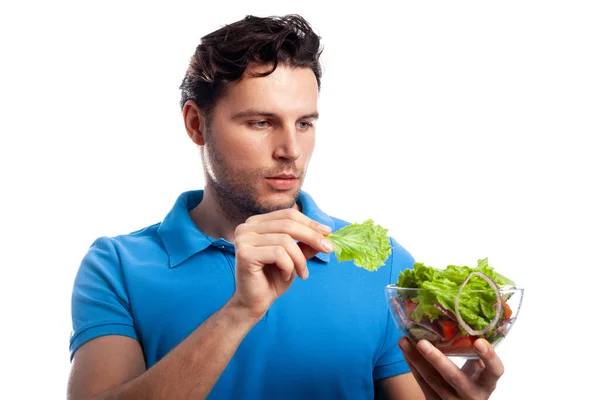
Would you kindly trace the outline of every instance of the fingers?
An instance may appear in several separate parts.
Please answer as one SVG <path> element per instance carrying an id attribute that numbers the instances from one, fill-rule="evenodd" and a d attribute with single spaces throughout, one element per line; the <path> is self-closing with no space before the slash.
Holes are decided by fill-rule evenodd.
<path id="1" fill-rule="evenodd" d="M 331 231 L 330 227 L 321 228 L 319 223 L 307 217 L 296 210 L 281 210 L 272 213 L 259 215 L 251 217 L 245 223 L 238 226 L 236 230 L 236 240 L 250 233 L 262 235 L 272 233 L 283 233 L 288 235 L 292 238 L 311 247 L 316 252 L 306 251 L 304 247 L 302 251 L 306 258 L 320 252 L 328 253 L 333 251 L 333 245 L 324 237 L 325 231 Z"/>
<path id="2" fill-rule="evenodd" d="M 481 360 L 485 366 L 478 379 L 478 383 L 484 388 L 490 391 L 494 390 L 498 381 L 504 372 L 504 367 L 502 362 L 489 342 L 483 339 L 477 339 L 474 343 L 475 349 L 477 350 Z"/>
<path id="3" fill-rule="evenodd" d="M 294 209 L 287 209 L 250 217 L 247 221 L 236 228 L 235 235 L 235 248 L 244 250 L 237 258 L 242 266 L 254 267 L 257 271 L 269 264 L 274 264 L 284 272 L 284 279 L 291 279 L 292 275 L 297 275 L 303 279 L 308 279 L 308 270 L 305 261 L 320 252 L 329 253 L 333 250 L 333 245 L 323 236 L 331 232 L 330 228 L 322 225 Z M 268 248 L 271 250 L 258 252 L 250 251 L 248 247 L 261 248 Z M 264 271 L 272 276 L 271 267 Z M 291 261 L 292 269 L 287 269 Z M 285 258 L 280 252 L 287 253 Z"/>
<path id="4" fill-rule="evenodd" d="M 435 368 L 444 380 L 448 384 L 459 394 L 460 398 L 471 398 L 473 393 L 477 392 L 479 390 L 467 374 L 463 371 L 446 356 L 442 352 L 426 341 L 422 340 L 417 345 L 417 347 L 426 360 Z"/>
<path id="5" fill-rule="evenodd" d="M 304 256 L 305 259 L 308 260 L 315 256 L 315 255 L 319 253 L 319 251 L 314 249 L 314 248 L 301 242 L 296 243 Z"/>
<path id="6" fill-rule="evenodd" d="M 435 393 L 437 397 L 432 395 L 432 398 L 451 399 L 458 399 L 456 393 L 440 373 L 434 366 L 423 354 L 421 350 L 406 338 L 402 338 L 399 343 L 407 362 L 411 365 L 411 369 L 416 377 L 417 373 L 425 384 L 420 385 L 427 396 L 429 391 Z M 423 341 L 419 341 L 419 345 L 422 345 Z M 452 364 L 457 369 L 456 365 Z"/>
<path id="7" fill-rule="evenodd" d="M 270 220 L 241 225 L 239 229 L 240 233 L 251 232 L 258 234 L 279 233 L 283 233 L 288 235 L 294 239 L 306 244 L 319 252 L 323 252 L 328 253 L 332 251 L 333 247 L 329 241 L 319 232 L 303 224 L 293 220 L 288 219 L 286 220 Z"/>
<path id="8" fill-rule="evenodd" d="M 408 365 L 412 372 L 424 395 L 427 400 L 442 400 L 442 398 L 430 387 L 417 370 L 411 363 L 407 362 Z"/>
<path id="9" fill-rule="evenodd" d="M 325 235 L 329 234 L 331 232 L 331 228 L 316 221 L 308 217 L 297 210 L 292 208 L 289 208 L 269 213 L 256 215 L 249 218 L 246 222 L 250 224 L 274 220 L 280 220 L 289 219 L 306 226 Z"/>
<path id="10" fill-rule="evenodd" d="M 466 375 L 472 378 L 476 376 L 483 370 L 485 366 L 481 360 L 477 359 L 478 360 L 469 360 L 465 362 L 461 369 Z"/>
<path id="11" fill-rule="evenodd" d="M 299 277 L 303 279 L 308 279 L 308 271 L 306 263 L 306 258 L 296 242 L 288 235 L 272 233 L 270 234 L 258 235 L 250 235 L 246 241 L 246 244 L 258 247 L 273 246 L 278 246 L 282 247 L 293 262 L 294 268 Z"/>
<path id="12" fill-rule="evenodd" d="M 466 363 L 462 370 L 440 351 L 425 340 L 420 340 L 416 346 L 406 339 L 402 339 L 400 343 L 406 358 L 413 370 L 417 372 L 429 387 L 437 393 L 442 399 L 453 398 L 472 398 L 484 394 L 491 394 L 494 390 L 499 379 L 504 371 L 503 364 L 497 356 L 492 346 L 484 339 L 478 339 L 474 345 L 480 356 L 480 360 L 473 360 Z"/>
<path id="13" fill-rule="evenodd" d="M 275 265 L 282 271 L 281 275 L 284 281 L 288 282 L 293 278 L 295 271 L 295 266 L 293 261 L 284 247 L 275 245 L 273 246 L 262 246 L 258 247 L 245 245 L 237 249 L 238 255 L 243 258 L 255 260 L 262 265 L 258 268 L 262 269 L 262 266 L 269 264 Z"/>

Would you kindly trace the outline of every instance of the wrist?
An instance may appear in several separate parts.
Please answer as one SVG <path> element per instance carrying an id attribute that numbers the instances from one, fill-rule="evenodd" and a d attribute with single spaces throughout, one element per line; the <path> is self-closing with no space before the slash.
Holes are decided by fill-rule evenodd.
<path id="1" fill-rule="evenodd" d="M 234 294 L 227 302 L 223 308 L 237 323 L 246 326 L 252 327 L 263 317 L 266 312 L 262 312 L 246 305 L 246 304 Z"/>

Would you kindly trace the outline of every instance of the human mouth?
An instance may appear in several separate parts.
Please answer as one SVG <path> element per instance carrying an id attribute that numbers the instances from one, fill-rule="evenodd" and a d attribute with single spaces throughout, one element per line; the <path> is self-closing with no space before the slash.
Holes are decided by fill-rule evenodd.
<path id="1" fill-rule="evenodd" d="M 299 178 L 295 175 L 293 174 L 279 174 L 279 175 L 268 177 L 268 179 L 295 179 Z"/>
<path id="2" fill-rule="evenodd" d="M 277 190 L 288 190 L 294 187 L 298 181 L 298 177 L 294 175 L 288 174 L 283 174 L 275 176 L 266 178 L 267 181 L 271 187 Z"/>

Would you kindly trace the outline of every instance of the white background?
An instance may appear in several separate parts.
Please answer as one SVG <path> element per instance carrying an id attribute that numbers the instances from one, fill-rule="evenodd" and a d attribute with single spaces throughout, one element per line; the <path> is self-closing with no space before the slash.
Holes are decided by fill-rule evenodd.
<path id="1" fill-rule="evenodd" d="M 493 2 L 420 1 L 387 3 L 374 1 L 338 9 L 323 2 L 294 2 L 294 7 L 275 2 L 109 2 L 21 2 L 0 7 L 1 261 L 0 289 L 2 364 L 0 399 L 64 399 L 69 369 L 70 291 L 80 260 L 95 237 L 129 232 L 161 220 L 181 191 L 203 187 L 203 179 L 197 149 L 186 136 L 178 107 L 179 85 L 199 37 L 247 15 L 303 14 L 323 38 L 325 53 L 317 147 L 305 186 L 326 212 L 351 221 L 373 218 L 386 227 L 418 260 L 437 267 L 453 264 L 474 265 L 478 258 L 488 257 L 494 267 L 527 289 L 519 318 L 508 340 L 497 349 L 507 368 L 493 399 L 593 398 L 597 324 L 598 251 L 600 240 L 599 186 L 600 76 L 600 12 L 594 1 L 519 1 Z"/>

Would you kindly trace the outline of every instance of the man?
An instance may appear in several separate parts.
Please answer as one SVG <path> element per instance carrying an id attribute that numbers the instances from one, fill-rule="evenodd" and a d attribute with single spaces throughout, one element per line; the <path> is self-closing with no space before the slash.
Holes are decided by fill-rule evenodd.
<path id="1" fill-rule="evenodd" d="M 423 340 L 417 347 L 400 338 L 384 302 L 383 287 L 396 280 L 400 271 L 413 265 L 414 259 L 392 238 L 393 253 L 377 272 L 369 272 L 336 259 L 326 235 L 348 223 L 325 214 L 301 188 L 314 146 L 321 74 L 319 38 L 301 16 L 277 18 L 248 17 L 204 37 L 195 52 L 181 87 L 183 120 L 189 137 L 201 150 L 206 182 L 205 189 L 183 193 L 162 222 L 123 236 L 98 238 L 89 250 L 78 271 L 73 290 L 71 351 L 73 364 L 68 390 L 70 399 L 320 399 L 373 399 L 466 398 L 487 398 L 503 370 L 490 345 L 481 340 L 483 364 L 471 363 L 462 371 Z"/>

